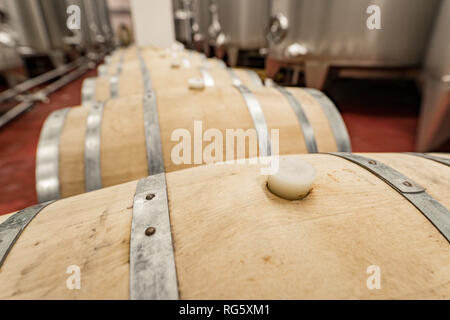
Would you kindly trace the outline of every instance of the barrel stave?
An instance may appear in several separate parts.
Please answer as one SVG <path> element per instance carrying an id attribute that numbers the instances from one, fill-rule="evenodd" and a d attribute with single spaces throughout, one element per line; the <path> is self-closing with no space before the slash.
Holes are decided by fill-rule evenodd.
<path id="1" fill-rule="evenodd" d="M 313 164 L 317 175 L 312 193 L 305 200 L 289 202 L 273 195 L 265 188 L 265 181 L 255 166 L 214 167 L 214 174 L 204 166 L 168 175 L 169 197 L 181 200 L 171 203 L 171 216 L 181 297 L 188 299 L 321 299 L 326 298 L 343 299 L 396 298 L 408 295 L 448 298 L 450 293 L 449 278 L 450 249 L 447 241 L 427 220 L 424 216 L 399 194 L 374 175 L 358 166 L 345 160 L 322 154 L 299 156 Z M 382 271 L 382 290 L 368 290 L 366 286 L 366 268 L 371 265 L 379 265 Z M 442 180 L 442 168 L 432 167 L 429 178 Z M 440 189 L 440 195 L 448 198 L 442 204 L 449 208 L 448 189 Z M 444 295 L 434 295 L 433 288 L 440 288 Z M 418 176 L 411 171 L 411 179 L 416 180 Z M 239 185 L 236 191 L 230 190 Z M 445 168 L 447 177 L 450 172 Z"/>
<path id="2" fill-rule="evenodd" d="M 156 97 L 163 156 L 166 171 L 180 170 L 211 161 L 204 158 L 204 149 L 213 144 L 213 140 L 203 140 L 204 134 L 210 129 L 217 129 L 222 138 L 219 146 L 223 154 L 213 161 L 233 160 L 253 157 L 259 154 L 257 148 L 250 150 L 248 137 L 245 143 L 245 154 L 237 154 L 238 142 L 234 143 L 234 154 L 227 153 L 227 143 L 231 142 L 233 132 L 255 129 L 255 124 L 246 101 L 240 91 L 233 87 L 214 87 L 196 91 L 183 86 L 167 92 L 157 90 Z M 146 143 L 143 114 L 143 95 L 138 95 L 125 98 L 108 100 L 105 104 L 101 126 L 99 167 L 101 168 L 102 186 L 105 187 L 139 178 L 149 174 L 146 162 Z M 60 169 L 61 196 L 65 197 L 85 192 L 86 180 L 84 170 L 85 137 L 87 116 L 89 108 L 77 107 L 70 110 L 61 134 L 59 163 Z M 256 99 L 261 110 L 270 136 L 274 129 L 279 130 L 279 140 L 278 151 L 274 144 L 272 152 L 280 154 L 292 154 L 308 152 L 301 125 L 289 101 L 277 89 L 265 87 L 254 89 L 250 92 Z M 338 151 L 336 141 L 327 118 L 320 104 L 307 92 L 299 88 L 288 89 L 302 107 L 314 132 L 313 138 L 317 143 L 319 152 L 331 152 Z M 183 154 L 174 149 L 185 140 L 191 151 L 188 162 L 180 159 Z M 172 136 L 179 131 L 187 132 L 187 137 Z M 177 163 L 172 156 L 173 152 L 178 159 Z M 194 125 L 199 126 L 197 133 L 194 129 Z M 199 153 L 194 157 L 196 146 Z M 232 132 L 227 136 L 227 130 Z"/>
<path id="3" fill-rule="evenodd" d="M 71 108 L 68 112 L 60 138 L 59 143 L 59 169 L 60 189 L 62 198 L 83 193 L 85 192 L 84 163 L 85 134 L 86 130 L 86 121 L 88 116 L 89 110 L 88 108 Z"/>
<path id="4" fill-rule="evenodd" d="M 365 156 L 373 158 L 375 160 L 379 160 L 407 176 L 412 178 L 416 182 L 421 185 L 426 187 L 426 191 L 434 198 L 442 204 L 450 208 L 450 198 L 448 195 L 450 188 L 450 179 L 443 179 L 450 170 L 450 167 L 447 167 L 437 162 L 407 154 L 396 154 L 396 157 L 391 157 L 389 153 L 381 153 L 369 154 L 365 154 Z M 437 174 L 440 170 L 444 175 L 440 176 Z"/>
<path id="5" fill-rule="evenodd" d="M 147 166 L 143 112 L 143 99 L 141 95 L 128 98 L 126 107 L 123 106 L 123 101 L 115 100 L 108 101 L 103 115 L 104 126 L 102 126 L 101 141 L 101 153 L 100 158 L 103 186 L 106 187 L 138 179 L 149 174 Z"/>
<path id="6" fill-rule="evenodd" d="M 258 165 L 208 165 L 166 174 L 172 232 L 180 298 L 187 299 L 344 299 L 450 298 L 450 248 L 448 242 L 424 216 L 402 196 L 383 181 L 365 169 L 347 160 L 327 154 L 292 155 L 311 163 L 316 171 L 316 179 L 311 193 L 304 200 L 290 201 L 280 199 L 268 191 Z M 1 269 L 0 278 L 1 285 L 0 298 L 90 299 L 127 299 L 129 295 L 129 243 L 133 198 L 137 182 L 124 184 L 62 200 L 48 206 L 29 225 L 18 240 Z M 369 154 L 371 158 L 384 162 L 420 184 L 445 207 L 449 208 L 448 186 L 450 168 L 408 155 L 388 154 Z M 66 289 L 67 267 L 76 264 L 82 269 L 82 286 L 80 290 Z M 368 290 L 366 269 L 374 264 L 381 268 L 381 290 Z M 426 176 L 416 169 L 426 167 Z"/>
<path id="7" fill-rule="evenodd" d="M 24 231 L 11 251 L 1 269 L 0 276 L 1 290 L 0 299 L 128 299 L 129 255 L 129 241 L 131 225 L 133 198 L 137 182 L 131 182 L 116 187 L 105 193 L 105 189 L 61 200 L 50 205 L 37 215 Z M 71 274 L 66 272 L 68 267 L 75 265 L 81 267 L 81 290 L 69 290 L 65 283 Z"/>

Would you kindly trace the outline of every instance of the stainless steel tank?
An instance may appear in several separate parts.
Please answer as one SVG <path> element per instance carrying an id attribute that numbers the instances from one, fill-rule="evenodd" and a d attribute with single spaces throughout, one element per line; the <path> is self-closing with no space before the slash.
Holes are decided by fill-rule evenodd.
<path id="1" fill-rule="evenodd" d="M 276 60 L 296 63 L 305 62 L 307 82 L 309 72 L 309 79 L 314 78 L 313 83 L 321 83 L 329 66 L 396 67 L 418 66 L 422 62 L 429 34 L 440 0 L 397 0 L 393 1 L 379 0 L 348 0 L 344 1 L 324 0 L 272 0 L 271 21 L 268 36 L 270 45 L 269 58 Z M 367 10 L 370 5 L 376 5 L 380 7 L 381 29 L 368 29 L 367 22 L 370 15 Z"/>
<path id="2" fill-rule="evenodd" d="M 37 0 L 33 1 L 25 0 L 5 0 L 5 8 L 11 19 L 11 24 L 18 36 L 18 47 L 21 53 L 26 54 L 33 54 L 48 53 L 55 50 L 63 50 L 66 44 L 65 41 L 66 37 L 70 37 L 72 33 L 66 26 L 65 16 L 66 17 L 65 7 L 60 0 Z"/>
<path id="3" fill-rule="evenodd" d="M 17 43 L 17 33 L 13 29 L 10 24 L 10 20 L 9 16 L 6 11 L 4 0 L 0 0 L 0 68 L 0 74 L 7 82 L 8 86 L 14 86 L 17 81 L 17 75 L 13 72 L 9 72 L 13 69 L 18 68 L 21 64 L 21 60 L 15 48 Z"/>
<path id="4" fill-rule="evenodd" d="M 192 43 L 193 39 L 193 28 L 192 30 L 193 23 L 192 0 L 173 0 L 174 23 L 175 35 L 176 40 L 190 47 Z"/>
<path id="5" fill-rule="evenodd" d="M 192 26 L 193 36 L 194 43 L 199 43 L 203 44 L 208 43 L 209 38 L 208 33 L 209 28 L 211 24 L 212 18 L 211 20 L 210 0 L 192 0 L 192 6 L 193 22 Z"/>
<path id="6" fill-rule="evenodd" d="M 112 42 L 113 32 L 111 25 L 108 6 L 105 0 L 62 0 L 65 6 L 75 5 L 80 8 L 80 30 L 71 30 L 76 35 L 81 46 L 89 52 L 93 52 L 106 45 L 108 45 Z"/>
<path id="7" fill-rule="evenodd" d="M 107 39 L 102 29 L 102 22 L 100 16 L 99 7 L 98 9 L 97 1 L 87 0 L 83 0 L 83 7 L 82 14 L 87 21 L 89 29 L 91 41 L 92 40 L 97 43 L 102 44 L 107 43 Z"/>
<path id="8" fill-rule="evenodd" d="M 266 42 L 265 31 L 268 25 L 270 14 L 270 0 L 218 0 L 219 19 L 222 30 L 227 39 L 227 46 L 236 47 L 240 49 L 247 50 L 258 49 L 266 46 Z"/>
<path id="9" fill-rule="evenodd" d="M 217 36 L 214 44 L 216 51 L 216 57 L 223 58 L 226 51 L 228 58 L 228 64 L 233 67 L 237 65 L 241 54 L 248 56 L 245 60 L 250 61 L 249 57 L 260 57 L 259 50 L 267 48 L 267 43 L 265 33 L 269 22 L 270 14 L 270 0 L 217 0 L 219 23 L 216 24 L 220 30 Z"/>
<path id="10" fill-rule="evenodd" d="M 450 139 L 450 38 L 449 34 L 450 28 L 450 0 L 444 0 L 441 5 L 432 34 L 430 43 L 427 51 L 424 72 L 424 87 L 417 140 L 417 151 L 430 151 L 444 143 Z"/>
<path id="11" fill-rule="evenodd" d="M 213 49 L 217 37 L 222 29 L 219 20 L 217 0 L 192 0 L 192 19 L 193 45 L 196 50 L 201 51 L 208 56 L 212 54 L 211 50 Z"/>
<path id="12" fill-rule="evenodd" d="M 21 61 L 19 56 L 14 49 L 6 47 L 1 46 L 0 44 L 0 73 L 2 73 L 2 71 L 13 69 L 18 67 L 21 66 Z M 9 79 L 6 80 L 9 81 Z"/>

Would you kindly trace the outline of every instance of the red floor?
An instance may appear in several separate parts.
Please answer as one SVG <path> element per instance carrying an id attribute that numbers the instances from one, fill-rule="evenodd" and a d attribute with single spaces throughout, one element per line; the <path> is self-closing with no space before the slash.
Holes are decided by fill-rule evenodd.
<path id="1" fill-rule="evenodd" d="M 367 80 L 350 80 L 342 79 L 333 84 L 327 93 L 335 102 L 341 111 L 351 137 L 354 152 L 412 151 L 414 147 L 414 139 L 416 131 L 420 100 L 419 94 L 410 83 L 402 82 Z M 67 106 L 79 105 L 82 79 L 95 76 L 95 71 L 90 71 L 81 78 L 52 95 L 48 104 L 39 103 L 32 109 L 10 123 L 0 131 L 0 215 L 27 207 L 36 203 L 35 184 L 35 153 L 41 127 L 46 117 L 54 110 Z M 444 147 L 439 151 L 450 151 L 449 145 Z M 0 107 L 0 115 L 5 107 Z"/>
<path id="2" fill-rule="evenodd" d="M 354 152 L 399 152 L 414 151 L 416 131 L 421 99 L 420 94 L 412 82 L 408 81 L 338 79 L 326 92 L 340 109 L 350 135 Z"/>
<path id="3" fill-rule="evenodd" d="M 22 209 L 36 203 L 37 199 L 35 191 L 35 155 L 41 127 L 46 118 L 52 111 L 68 106 L 80 105 L 81 94 L 81 86 L 84 78 L 96 76 L 96 70 L 91 70 L 83 76 L 50 96 L 50 101 L 48 104 L 38 103 L 32 108 L 8 124 L 0 130 L 0 215 L 6 213 Z M 5 113 L 5 108 L 0 106 L 0 114 Z"/>

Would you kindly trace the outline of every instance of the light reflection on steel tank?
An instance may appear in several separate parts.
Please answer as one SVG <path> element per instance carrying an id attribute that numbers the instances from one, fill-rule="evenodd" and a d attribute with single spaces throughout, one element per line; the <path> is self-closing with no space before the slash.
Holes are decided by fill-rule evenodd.
<path id="1" fill-rule="evenodd" d="M 218 7 L 219 19 L 221 27 L 221 31 L 216 40 L 216 46 L 226 48 L 230 65 L 236 65 L 237 58 L 240 50 L 258 50 L 267 47 L 266 32 L 269 23 L 270 13 L 270 0 L 218 0 Z"/>
<path id="2" fill-rule="evenodd" d="M 273 0 L 271 11 L 272 16 L 268 36 L 270 46 L 269 57 L 275 60 L 293 63 L 305 63 L 307 86 L 320 87 L 330 66 L 391 67 L 399 67 L 420 66 L 423 60 L 430 31 L 441 0 L 398 0 L 394 1 L 378 0 L 373 1 L 365 0 L 348 0 L 344 1 L 322 0 L 309 1 L 305 0 Z M 367 20 L 370 15 L 366 9 L 371 5 L 379 5 L 381 16 L 381 29 L 370 30 L 367 26 Z"/>

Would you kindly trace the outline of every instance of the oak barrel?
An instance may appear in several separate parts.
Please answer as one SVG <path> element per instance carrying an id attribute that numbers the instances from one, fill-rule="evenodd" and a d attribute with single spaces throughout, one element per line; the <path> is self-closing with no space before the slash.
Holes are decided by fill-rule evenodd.
<path id="1" fill-rule="evenodd" d="M 105 64 L 110 64 L 128 62 L 138 60 L 141 56 L 146 55 L 156 55 L 160 56 L 162 54 L 172 54 L 174 53 L 182 55 L 193 53 L 200 55 L 200 53 L 190 50 L 185 50 L 182 44 L 178 43 L 174 43 L 171 47 L 166 47 L 148 46 L 138 47 L 134 45 L 127 47 L 123 48 L 119 48 L 113 51 L 105 60 Z"/>
<path id="2" fill-rule="evenodd" d="M 218 161 L 272 154 L 290 154 L 315 152 L 351 151 L 351 146 L 345 125 L 336 107 L 322 92 L 313 89 L 264 87 L 243 93 L 243 86 L 221 88 L 213 87 L 198 91 L 181 88 L 165 93 L 156 92 L 154 110 L 146 102 L 147 96 L 141 95 L 112 100 L 89 107 L 76 107 L 57 110 L 49 116 L 43 126 L 37 151 L 36 170 L 36 189 L 40 202 L 66 197 L 133 180 L 162 171 L 151 167 L 153 162 L 162 155 L 160 166 L 167 172 L 184 169 L 205 163 L 205 159 L 196 160 L 194 143 L 200 139 L 200 146 L 204 149 L 213 142 L 206 142 L 205 133 L 214 129 L 225 139 L 230 131 L 240 132 L 245 141 L 242 154 L 238 154 L 238 138 L 227 139 L 217 149 L 222 149 L 223 156 Z M 272 145 L 270 151 L 263 145 L 259 133 L 264 131 L 271 135 L 273 129 L 279 129 L 279 146 Z M 191 149 L 188 160 L 174 161 L 174 156 L 185 155 L 185 151 L 179 151 L 180 146 L 185 140 Z M 251 137 L 244 137 L 247 130 L 255 128 L 252 142 L 258 142 L 258 146 L 249 142 Z M 151 145 L 161 141 L 162 150 L 154 153 Z M 227 153 L 227 142 L 237 140 L 234 149 Z M 155 122 L 154 126 L 150 124 L 152 118 Z"/>
<path id="3" fill-rule="evenodd" d="M 224 62 L 215 58 L 209 59 L 203 54 L 193 51 L 170 51 L 162 49 L 158 50 L 142 50 L 140 54 L 134 59 L 123 60 L 121 59 L 102 64 L 97 68 L 99 76 L 111 76 L 115 75 L 140 72 L 141 66 L 141 62 L 144 61 L 147 69 L 151 71 L 163 67 L 174 67 L 176 63 L 185 68 L 193 67 L 194 68 L 209 65 L 209 67 L 224 66 Z"/>
<path id="4" fill-rule="evenodd" d="M 149 46 L 142 47 L 132 46 L 123 48 L 119 48 L 112 52 L 104 61 L 108 64 L 113 64 L 115 63 L 133 61 L 139 59 L 139 56 L 144 52 L 150 51 L 161 52 L 166 49 L 162 48 Z"/>
<path id="5" fill-rule="evenodd" d="M 254 71 L 245 69 L 230 69 L 220 66 L 216 62 L 204 68 L 194 67 L 187 67 L 171 68 L 169 61 L 163 61 L 159 66 L 151 69 L 149 76 L 151 85 L 145 82 L 146 72 L 141 72 L 141 68 L 139 62 L 135 73 L 131 71 L 116 76 L 92 78 L 88 78 L 83 81 L 82 92 L 82 103 L 88 103 L 94 101 L 103 101 L 114 98 L 130 96 L 143 93 L 150 88 L 158 92 L 163 91 L 172 90 L 178 88 L 188 88 L 190 80 L 195 78 L 202 79 L 206 87 L 217 87 L 230 86 L 237 81 L 250 88 L 258 88 L 263 86 L 260 78 Z"/>
<path id="6" fill-rule="evenodd" d="M 170 222 L 168 231 L 146 225 L 144 240 L 152 247 L 167 232 L 176 272 L 175 296 L 184 299 L 450 299 L 450 246 L 448 240 L 425 216 L 431 209 L 420 211 L 406 199 L 407 193 L 403 194 L 365 168 L 339 156 L 326 154 L 291 155 L 309 162 L 317 172 L 312 191 L 305 199 L 294 201 L 282 200 L 268 191 L 258 165 L 208 165 L 165 174 Z M 135 257 L 130 251 L 137 238 L 129 239 L 137 210 L 145 203 L 155 215 L 153 204 L 162 200 L 166 203 L 164 190 L 135 196 L 137 185 L 136 181 L 57 201 L 44 207 L 19 236 L 0 268 L 0 299 L 126 299 L 135 294 Z M 429 159 L 408 154 L 364 154 L 375 166 L 383 163 L 427 190 L 418 194 L 437 201 L 446 215 L 450 206 L 450 167 Z M 81 276 L 80 289 L 68 290 L 69 266 L 78 267 Z M 149 280 L 167 279 L 158 275 L 166 269 L 145 269 Z M 380 287 L 374 288 L 369 281 L 375 267 L 380 270 Z M 11 215 L 0 216 L 0 223 L 10 219 Z M 152 253 L 156 258 L 161 252 L 157 250 Z"/>

